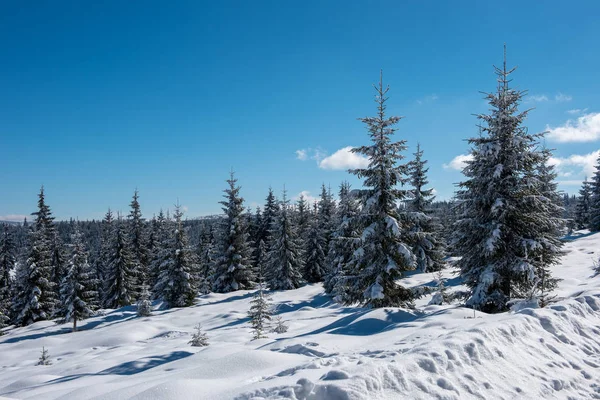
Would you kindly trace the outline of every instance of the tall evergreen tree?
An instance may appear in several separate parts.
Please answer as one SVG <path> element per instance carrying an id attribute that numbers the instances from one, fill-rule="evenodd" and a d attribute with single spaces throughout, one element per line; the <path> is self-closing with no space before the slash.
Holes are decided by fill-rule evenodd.
<path id="1" fill-rule="evenodd" d="M 148 252 L 146 246 L 146 239 L 145 224 L 142 215 L 139 200 L 139 195 L 136 188 L 130 206 L 131 210 L 128 216 L 128 226 L 127 233 L 128 243 L 134 264 L 135 262 L 134 273 L 135 277 L 134 298 L 139 297 L 143 285 L 148 283 Z"/>
<path id="2" fill-rule="evenodd" d="M 232 172 L 228 181 L 229 186 L 224 192 L 225 200 L 220 202 L 222 209 L 225 214 L 225 218 L 220 228 L 217 245 L 217 256 L 215 262 L 215 278 L 213 284 L 213 291 L 223 293 L 238 290 L 244 290 L 251 289 L 255 284 L 255 278 L 252 263 L 252 251 L 244 217 L 243 198 L 239 195 L 240 187 L 236 185 L 237 181 Z"/>
<path id="3" fill-rule="evenodd" d="M 592 177 L 591 182 L 591 200 L 589 222 L 589 227 L 590 231 L 595 232 L 600 231 L 600 156 L 599 156 L 595 167 L 595 171 Z"/>
<path id="4" fill-rule="evenodd" d="M 262 233 L 260 237 L 255 239 L 258 241 L 261 240 L 268 244 L 270 239 L 270 234 L 273 223 L 277 216 L 279 212 L 279 205 L 277 200 L 271 187 L 269 187 L 269 191 L 264 208 L 262 216 Z"/>
<path id="5" fill-rule="evenodd" d="M 284 190 L 282 200 L 277 214 L 272 224 L 268 246 L 268 252 L 265 265 L 267 277 L 267 282 L 271 290 L 286 290 L 298 288 L 303 282 L 301 272 L 304 266 L 302 259 L 302 250 L 299 244 L 295 228 L 290 217 L 289 204 Z"/>
<path id="6" fill-rule="evenodd" d="M 318 211 L 317 216 L 322 237 L 323 237 L 325 248 L 328 248 L 335 225 L 335 203 L 330 189 L 326 188 L 325 184 L 322 184 L 322 188 L 320 198 L 318 202 Z"/>
<path id="7" fill-rule="evenodd" d="M 24 326 L 38 321 L 50 319 L 53 315 L 57 304 L 56 284 L 51 279 L 53 271 L 52 258 L 52 244 L 51 239 L 54 233 L 53 219 L 49 208 L 45 203 L 44 191 L 42 186 L 38 199 L 38 211 L 32 214 L 36 216 L 34 230 L 30 232 L 29 249 L 27 259 L 17 275 L 19 279 L 16 295 L 13 301 L 13 312 L 15 316 L 15 323 Z"/>
<path id="8" fill-rule="evenodd" d="M 376 307 L 411 305 L 413 296 L 410 290 L 397 283 L 404 271 L 415 269 L 415 258 L 406 240 L 406 229 L 399 214 L 397 204 L 405 200 L 408 194 L 406 190 L 397 189 L 397 185 L 407 183 L 408 165 L 397 163 L 405 157 L 400 153 L 406 149 L 405 141 L 392 142 L 395 126 L 402 117 L 386 117 L 386 97 L 389 87 L 384 88 L 381 77 L 379 84 L 376 88 L 377 116 L 362 118 L 361 121 L 366 124 L 372 144 L 352 149 L 354 153 L 362 154 L 369 159 L 369 165 L 365 168 L 350 170 L 352 174 L 364 179 L 363 185 L 366 189 L 359 190 L 363 208 L 357 218 L 361 227 L 360 246 L 353 254 L 351 275 L 347 280 L 347 303 L 358 302 L 367 306 Z"/>
<path id="9" fill-rule="evenodd" d="M 96 305 L 97 294 L 95 290 L 97 283 L 91 267 L 88 262 L 87 252 L 83 243 L 82 234 L 77 226 L 75 231 L 72 235 L 71 254 L 66 273 L 61 285 L 60 290 L 62 306 L 62 315 L 67 323 L 73 321 L 73 332 L 77 331 L 77 322 L 94 315 L 94 309 Z"/>
<path id="10" fill-rule="evenodd" d="M 591 182 L 587 181 L 587 177 L 582 186 L 579 192 L 579 196 L 576 208 L 575 221 L 577 229 L 585 229 L 589 227 L 590 221 L 590 211 L 592 203 L 592 191 Z"/>
<path id="11" fill-rule="evenodd" d="M 325 249 L 326 243 L 323 230 L 321 229 L 318 218 L 313 218 L 309 225 L 307 233 L 307 239 L 305 242 L 305 256 L 304 279 L 310 283 L 314 283 L 322 281 L 325 274 L 325 268 L 326 258 Z M 317 208 L 315 205 L 315 215 L 317 212 Z"/>
<path id="12" fill-rule="evenodd" d="M 212 289 L 212 279 L 214 275 L 213 271 L 214 261 L 214 237 L 212 227 L 210 227 L 202 233 L 200 240 L 198 252 L 199 261 L 198 286 L 199 292 L 202 294 L 210 293 Z"/>
<path id="13" fill-rule="evenodd" d="M 427 272 L 438 271 L 444 267 L 444 247 L 441 233 L 442 227 L 439 222 L 432 214 L 431 205 L 435 197 L 433 194 L 433 188 L 425 189 L 428 184 L 427 175 L 428 169 L 426 166 L 427 161 L 422 158 L 423 152 L 418 144 L 417 150 L 414 154 L 415 158 L 410 165 L 410 182 L 413 188 L 410 192 L 410 197 L 406 204 L 406 213 L 404 214 L 407 219 L 409 227 L 409 235 L 412 246 L 412 250 L 416 258 L 416 267 L 423 272 Z"/>
<path id="14" fill-rule="evenodd" d="M 524 92 L 509 88 L 509 76 L 514 70 L 506 70 L 506 58 L 503 69 L 496 68 L 498 87 L 496 93 L 490 93 L 487 97 L 492 110 L 490 114 L 477 116 L 485 124 L 479 137 L 470 139 L 473 158 L 463 170 L 467 180 L 461 183 L 458 194 L 460 217 L 455 226 L 456 237 L 455 246 L 456 252 L 461 258 L 458 262 L 462 278 L 472 291 L 466 305 L 487 312 L 498 312 L 506 310 L 509 299 L 524 296 L 537 287 L 543 291 L 551 289 L 556 283 L 551 277 L 547 267 L 556 264 L 560 255 L 560 241 L 551 233 L 562 221 L 554 216 L 552 200 L 543 193 L 537 169 L 543 161 L 543 154 L 536 149 L 540 135 L 531 135 L 522 125 L 529 111 L 519 112 L 518 106 Z"/>
<path id="15" fill-rule="evenodd" d="M 162 295 L 162 291 L 157 287 L 158 277 L 164 269 L 164 264 L 169 262 L 173 248 L 172 233 L 174 230 L 172 223 L 166 216 L 162 209 L 161 209 L 152 226 L 153 234 L 152 234 L 154 243 L 152 251 L 149 255 L 149 280 L 152 285 L 152 291 L 154 298 L 160 298 Z"/>
<path id="16" fill-rule="evenodd" d="M 188 238 L 182 223 L 183 212 L 178 204 L 174 211 L 175 224 L 170 246 L 166 246 L 168 256 L 162 261 L 158 278 L 155 288 L 155 296 L 166 301 L 170 307 L 185 307 L 193 305 L 198 288 L 197 275 L 198 277 L 198 263 L 197 256 L 193 251 L 188 244 Z"/>
<path id="17" fill-rule="evenodd" d="M 108 266 L 110 262 L 111 250 L 113 245 L 112 241 L 114 236 L 113 232 L 114 226 L 114 217 L 110 207 L 101 222 L 100 254 L 97 270 L 97 274 L 100 280 L 104 282 L 108 275 Z"/>
<path id="18" fill-rule="evenodd" d="M 0 242 L 0 327 L 2 327 L 9 322 L 9 318 L 11 299 L 13 284 L 12 272 L 15 267 L 16 259 L 15 251 L 16 251 L 11 232 L 10 231 L 8 225 L 5 225 L 3 229 L 2 236 Z"/>
<path id="19" fill-rule="evenodd" d="M 114 226 L 107 268 L 107 275 L 105 279 L 105 298 L 104 303 L 107 308 L 117 308 L 133 304 L 135 297 L 136 291 L 136 263 L 130 251 L 129 246 L 126 229 L 126 223 L 120 218 L 112 224 L 116 225 Z"/>
<path id="20" fill-rule="evenodd" d="M 346 279 L 348 275 L 348 267 L 359 242 L 359 236 L 356 216 L 359 210 L 358 203 L 350 191 L 351 187 L 348 182 L 342 182 L 339 191 L 339 204 L 336 217 L 338 224 L 336 230 L 333 232 L 332 237 L 327 255 L 326 266 L 327 271 L 324 282 L 324 288 L 327 294 L 332 295 L 338 302 L 345 302 L 345 288 L 347 284 Z"/>

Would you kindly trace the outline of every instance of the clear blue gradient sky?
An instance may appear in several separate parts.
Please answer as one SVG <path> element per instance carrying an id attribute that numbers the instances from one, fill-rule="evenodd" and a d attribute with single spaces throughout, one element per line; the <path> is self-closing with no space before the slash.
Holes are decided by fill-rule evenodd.
<path id="1" fill-rule="evenodd" d="M 475 114 L 488 110 L 480 91 L 493 91 L 496 85 L 492 64 L 501 65 L 503 43 L 507 43 L 509 65 L 518 65 L 513 86 L 530 91 L 522 108 L 535 107 L 526 123 L 533 132 L 562 126 L 546 144 L 555 149 L 562 189 L 575 193 L 598 148 L 599 76 L 600 1 L 513 1 L 499 2 L 385 1 L 236 1 L 209 2 L 193 1 L 52 1 L 26 2 L 0 2 L 0 147 L 2 151 L 0 217 L 16 219 L 35 210 L 37 192 L 43 183 L 49 204 L 57 218 L 100 218 L 108 207 L 126 212 L 134 188 L 138 188 L 145 218 L 178 201 L 187 208 L 189 217 L 220 212 L 219 202 L 231 167 L 235 170 L 248 206 L 262 203 L 270 185 L 278 192 L 286 185 L 290 198 L 305 190 L 316 197 L 322 182 L 336 187 L 345 178 L 358 185 L 345 171 L 320 168 L 319 161 L 345 147 L 368 143 L 367 133 L 357 118 L 375 113 L 373 84 L 383 68 L 385 82 L 391 86 L 388 113 L 407 117 L 399 123 L 398 139 L 407 139 L 410 157 L 419 141 L 430 164 L 430 180 L 440 198 L 450 198 L 461 175 L 452 159 L 469 151 L 465 139 L 477 134 Z M 297 150 L 305 150 L 306 160 L 299 160 Z"/>

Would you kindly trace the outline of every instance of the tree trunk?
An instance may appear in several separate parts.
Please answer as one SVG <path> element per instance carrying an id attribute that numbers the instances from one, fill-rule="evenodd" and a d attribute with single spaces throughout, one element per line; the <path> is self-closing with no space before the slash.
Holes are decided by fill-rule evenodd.
<path id="1" fill-rule="evenodd" d="M 77 321 L 74 317 L 73 322 L 73 332 L 76 332 L 77 330 Z"/>

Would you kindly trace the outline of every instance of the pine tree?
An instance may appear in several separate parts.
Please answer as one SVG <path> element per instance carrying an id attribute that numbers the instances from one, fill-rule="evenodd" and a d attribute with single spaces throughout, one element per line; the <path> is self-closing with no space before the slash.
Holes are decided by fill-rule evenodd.
<path id="1" fill-rule="evenodd" d="M 224 192 L 225 200 L 220 202 L 222 209 L 226 216 L 220 228 L 217 245 L 217 256 L 215 262 L 215 278 L 212 289 L 216 292 L 223 293 L 238 290 L 246 290 L 255 286 L 250 241 L 244 218 L 243 198 L 239 195 L 240 187 L 236 185 L 237 181 L 232 172 L 228 181 L 229 186 Z"/>
<path id="2" fill-rule="evenodd" d="M 268 244 L 269 248 L 265 265 L 266 269 L 268 286 L 273 290 L 286 290 L 298 288 L 303 282 L 301 272 L 304 266 L 302 260 L 302 250 L 298 242 L 295 229 L 289 214 L 289 202 L 286 196 L 286 192 L 284 189 L 283 198 L 279 206 L 279 210 L 273 222 L 270 232 L 270 238 Z"/>
<path id="3" fill-rule="evenodd" d="M 285 322 L 281 316 L 276 316 L 275 321 L 275 326 L 273 329 L 274 332 L 280 334 L 286 333 L 288 331 L 288 327 Z"/>
<path id="4" fill-rule="evenodd" d="M 366 189 L 361 190 L 362 209 L 357 218 L 361 227 L 360 246 L 353 254 L 351 275 L 347 280 L 348 284 L 346 304 L 356 302 L 373 307 L 412 305 L 412 292 L 396 282 L 404 272 L 415 268 L 415 258 L 406 239 L 406 228 L 403 224 L 398 211 L 397 203 L 405 200 L 408 194 L 406 190 L 397 189 L 397 185 L 407 183 L 408 165 L 397 163 L 404 158 L 400 153 L 406 149 L 405 141 L 392 142 L 392 136 L 397 129 L 393 127 L 402 117 L 386 117 L 386 95 L 390 87 L 384 88 L 381 77 L 378 86 L 374 86 L 377 92 L 376 99 L 378 111 L 377 116 L 362 118 L 368 129 L 372 144 L 352 149 L 353 153 L 359 153 L 369 158 L 369 165 L 365 168 L 350 170 L 352 174 L 364 179 L 363 185 Z"/>
<path id="5" fill-rule="evenodd" d="M 152 312 L 152 305 L 150 299 L 150 294 L 148 288 L 148 286 L 144 284 L 141 291 L 140 297 L 137 303 L 137 315 L 140 317 L 146 317 L 151 316 Z"/>
<path id="6" fill-rule="evenodd" d="M 142 286 L 148 283 L 148 252 L 146 246 L 146 239 L 145 226 L 140 207 L 138 192 L 136 188 L 130 205 L 131 209 L 128 218 L 128 229 L 127 234 L 129 250 L 132 256 L 132 259 L 135 264 L 134 271 L 135 278 L 134 297 L 139 297 Z"/>
<path id="7" fill-rule="evenodd" d="M 262 240 L 268 244 L 270 239 L 271 230 L 274 220 L 276 219 L 279 212 L 279 205 L 277 200 L 271 187 L 270 186 L 269 191 L 264 208 L 262 216 L 262 231 L 261 235 L 257 240 Z"/>
<path id="8" fill-rule="evenodd" d="M 339 302 L 345 302 L 345 289 L 347 285 L 346 279 L 349 272 L 348 267 L 359 242 L 359 236 L 357 222 L 357 217 L 359 210 L 357 201 L 351 193 L 351 185 L 347 182 L 342 182 L 339 191 L 339 205 L 336 218 L 339 222 L 337 228 L 333 233 L 328 252 L 326 261 L 327 271 L 324 282 L 324 288 L 326 293 L 333 296 Z"/>
<path id="9" fill-rule="evenodd" d="M 334 215 L 335 217 L 335 203 L 330 189 L 326 188 L 325 184 L 322 184 L 322 188 L 320 198 L 318 202 L 318 211 L 317 215 L 319 226 L 324 242 L 324 248 L 328 248 L 330 243 L 335 224 Z"/>
<path id="10" fill-rule="evenodd" d="M 15 316 L 15 323 L 24 326 L 38 321 L 50 319 L 54 314 L 57 303 L 56 285 L 51 279 L 53 270 L 52 259 L 52 243 L 50 239 L 54 234 L 53 219 L 49 208 L 45 203 L 44 191 L 42 186 L 38 201 L 38 211 L 33 214 L 36 218 L 34 229 L 30 232 L 29 249 L 27 259 L 23 267 L 19 270 L 16 296 L 13 301 L 13 312 Z"/>
<path id="11" fill-rule="evenodd" d="M 43 347 L 40 357 L 38 360 L 37 366 L 38 365 L 51 365 L 52 363 L 49 356 L 48 351 L 48 350 Z"/>
<path id="12" fill-rule="evenodd" d="M 319 223 L 320 222 L 318 218 L 313 218 L 308 227 L 305 251 L 305 264 L 303 276 L 306 281 L 310 283 L 321 282 L 325 274 L 325 267 L 326 257 L 324 249 L 326 245 L 326 242 L 323 231 Z M 315 206 L 315 215 L 317 210 Z"/>
<path id="13" fill-rule="evenodd" d="M 418 144 L 417 150 L 414 154 L 415 158 L 410 165 L 410 182 L 413 188 L 410 192 L 410 198 L 407 202 L 405 215 L 409 229 L 409 239 L 412 245 L 412 250 L 416 258 L 416 266 L 420 271 L 425 272 L 438 271 L 444 267 L 444 247 L 441 233 L 442 227 L 437 220 L 432 214 L 431 205 L 435 197 L 433 194 L 433 189 L 424 189 L 428 184 L 427 175 L 428 169 L 426 166 L 427 161 L 422 159 L 423 152 Z"/>
<path id="14" fill-rule="evenodd" d="M 13 288 L 13 279 L 11 275 L 16 263 L 16 258 L 15 253 L 16 251 L 12 235 L 7 224 L 5 225 L 3 230 L 2 237 L 0 241 L 0 328 L 4 327 L 9 321 L 9 312 L 11 301 L 11 292 Z"/>
<path id="15" fill-rule="evenodd" d="M 131 253 L 130 254 L 125 222 L 119 218 L 114 224 L 114 226 L 107 268 L 107 276 L 105 282 L 106 286 L 105 291 L 105 306 L 109 308 L 117 308 L 133 304 L 136 292 L 136 264 Z"/>
<path id="16" fill-rule="evenodd" d="M 166 270 L 168 265 L 170 265 L 174 246 L 172 233 L 175 229 L 171 220 L 168 219 L 162 209 L 161 209 L 153 226 L 154 245 L 150 257 L 149 280 L 153 283 L 152 290 L 153 298 L 158 299 L 162 298 L 163 294 L 163 289 L 162 285 L 158 285 L 160 273 Z"/>
<path id="17" fill-rule="evenodd" d="M 93 310 L 97 296 L 95 289 L 97 283 L 92 270 L 88 262 L 88 256 L 82 240 L 82 234 L 77 226 L 75 231 L 72 235 L 71 254 L 65 277 L 63 279 L 60 290 L 62 306 L 62 315 L 67 323 L 73 320 L 73 332 L 77 331 L 77 321 L 83 320 L 95 314 Z"/>
<path id="18" fill-rule="evenodd" d="M 250 318 L 250 323 L 253 329 L 253 338 L 254 340 L 268 337 L 264 334 L 268 330 L 268 326 L 271 320 L 272 313 L 271 308 L 270 299 L 264 291 L 264 285 L 262 281 L 262 276 L 260 276 L 258 287 L 256 293 L 251 301 L 251 307 L 248 314 Z"/>
<path id="19" fill-rule="evenodd" d="M 582 186 L 579 192 L 579 197 L 577 202 L 575 220 L 576 225 L 577 229 L 585 229 L 589 227 L 590 221 L 590 213 L 592 198 L 592 191 L 591 182 L 587 181 L 587 177 Z"/>
<path id="20" fill-rule="evenodd" d="M 597 163 L 595 167 L 595 171 L 592 177 L 591 182 L 591 200 L 589 216 L 589 222 L 588 227 L 592 232 L 596 232 L 600 231 L 600 157 L 599 155 Z"/>
<path id="21" fill-rule="evenodd" d="M 212 278 L 214 274 L 212 268 L 214 264 L 214 241 L 212 228 L 208 228 L 201 236 L 198 253 L 199 255 L 198 262 L 199 266 L 198 279 L 198 285 L 199 293 L 204 294 L 210 293 L 212 289 Z"/>
<path id="22" fill-rule="evenodd" d="M 492 108 L 491 114 L 478 116 L 485 124 L 479 137 L 470 139 L 473 160 L 468 162 L 463 172 L 468 179 L 461 183 L 458 195 L 460 215 L 455 227 L 456 236 L 455 247 L 457 255 L 461 257 L 458 263 L 462 278 L 472 291 L 466 305 L 485 312 L 499 312 L 507 310 L 507 302 L 513 298 L 525 297 L 533 287 L 541 285 L 543 290 L 550 289 L 556 282 L 551 276 L 548 268 L 558 262 L 561 244 L 555 233 L 563 221 L 554 215 L 555 207 L 551 199 L 547 197 L 539 176 L 539 165 L 544 162 L 544 154 L 537 149 L 539 135 L 531 135 L 522 124 L 529 111 L 519 112 L 517 108 L 524 92 L 509 88 L 509 76 L 514 70 L 507 71 L 505 60 L 503 69 L 495 68 L 498 79 L 498 91 L 486 96 Z M 539 279 L 544 273 L 544 280 Z"/>
<path id="23" fill-rule="evenodd" d="M 196 331 L 193 335 L 192 338 L 188 344 L 195 347 L 204 347 L 209 345 L 208 341 L 208 337 L 206 333 L 202 331 L 202 327 L 200 323 L 195 327 Z"/>
<path id="24" fill-rule="evenodd" d="M 101 281 L 105 281 L 108 277 L 109 273 L 108 270 L 108 266 L 110 262 L 111 252 L 113 245 L 112 241 L 114 237 L 114 218 L 111 209 L 109 208 L 101 223 L 101 228 L 100 251 L 97 273 Z"/>
<path id="25" fill-rule="evenodd" d="M 194 300 L 197 293 L 198 260 L 196 255 L 188 245 L 188 239 L 182 221 L 183 213 L 180 206 L 176 205 L 174 214 L 175 222 L 174 230 L 170 244 L 164 247 L 167 255 L 163 260 L 160 266 L 160 270 L 156 286 L 154 290 L 157 297 L 166 301 L 170 307 L 185 307 L 193 305 Z"/>

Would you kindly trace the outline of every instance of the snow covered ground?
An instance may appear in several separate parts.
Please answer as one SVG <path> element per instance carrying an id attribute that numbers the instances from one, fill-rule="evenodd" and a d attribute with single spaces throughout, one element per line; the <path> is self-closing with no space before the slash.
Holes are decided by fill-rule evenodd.
<path id="1" fill-rule="evenodd" d="M 335 399 L 585 399 L 600 398 L 600 276 L 593 276 L 593 264 L 600 254 L 600 234 L 584 234 L 566 244 L 564 262 L 553 272 L 561 279 L 557 302 L 544 309 L 528 309 L 494 316 L 478 313 L 456 306 L 427 306 L 431 295 L 417 302 L 417 310 L 389 309 L 370 310 L 338 306 L 324 296 L 320 285 L 310 285 L 297 290 L 273 293 L 273 303 L 291 328 L 284 334 L 269 333 L 269 338 L 253 341 L 246 314 L 253 291 L 201 296 L 194 307 L 156 311 L 152 317 L 138 318 L 132 306 L 81 322 L 81 332 L 70 333 L 70 326 L 44 322 L 11 330 L 0 338 L 0 398 L 29 399 Z M 187 345 L 195 325 L 200 322 L 210 338 L 210 347 L 197 348 Z M 404 279 L 407 285 L 434 285 L 432 274 L 416 274 Z M 53 363 L 48 366 L 35 366 L 43 346 L 47 348 Z M 446 274 L 450 290 L 461 289 L 460 282 L 449 270 Z"/>

